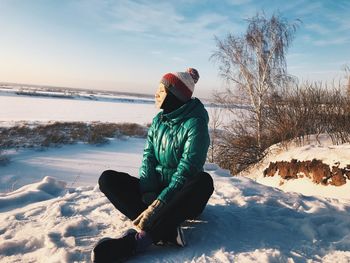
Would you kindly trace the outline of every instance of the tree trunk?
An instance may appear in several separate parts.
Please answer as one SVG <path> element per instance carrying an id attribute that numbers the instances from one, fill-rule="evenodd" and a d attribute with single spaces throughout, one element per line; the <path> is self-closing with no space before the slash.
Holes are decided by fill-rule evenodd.
<path id="1" fill-rule="evenodd" d="M 262 127 L 262 99 L 260 94 L 258 97 L 258 103 L 256 111 L 257 113 L 257 140 L 258 146 L 261 151 L 262 147 L 261 143 Z"/>

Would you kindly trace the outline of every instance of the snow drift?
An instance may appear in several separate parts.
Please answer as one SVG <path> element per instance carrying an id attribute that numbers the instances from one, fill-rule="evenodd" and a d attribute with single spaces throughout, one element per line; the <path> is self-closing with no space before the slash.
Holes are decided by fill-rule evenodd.
<path id="1" fill-rule="evenodd" d="M 350 144 L 333 145 L 330 138 L 326 135 L 323 135 L 319 137 L 320 143 L 318 143 L 314 136 L 311 136 L 309 140 L 305 145 L 299 146 L 292 142 L 286 146 L 274 145 L 269 149 L 269 154 L 259 163 L 240 173 L 241 176 L 248 177 L 262 184 L 278 188 L 286 192 L 296 192 L 311 196 L 318 196 L 342 199 L 350 199 L 350 184 L 348 179 L 346 184 L 340 186 L 317 184 L 313 183 L 313 178 L 309 178 L 306 176 L 298 176 L 303 178 L 285 180 L 276 172 L 275 176 L 264 176 L 264 170 L 273 162 L 290 162 L 294 159 L 301 161 L 311 161 L 315 159 L 319 160 L 330 167 L 346 167 L 350 162 Z"/>
<path id="2" fill-rule="evenodd" d="M 8 194 L 0 194 L 0 212 L 7 210 L 13 207 L 25 206 L 25 205 L 53 198 L 59 195 L 63 190 L 67 183 L 60 181 L 56 181 L 54 178 L 46 176 L 41 182 L 29 185 L 24 186 L 17 190 Z"/>
<path id="3" fill-rule="evenodd" d="M 135 257 L 129 262 L 304 262 L 308 260 L 328 262 L 347 262 L 350 258 L 350 201 L 324 198 L 308 197 L 295 193 L 285 193 L 277 189 L 259 184 L 250 179 L 241 177 L 231 177 L 228 172 L 213 165 L 207 165 L 207 169 L 214 178 L 215 191 L 202 215 L 197 220 L 187 221 L 183 226 L 189 245 L 183 249 L 172 247 L 154 247 L 146 253 Z M 0 200 L 8 200 L 13 209 L 0 213 L 0 261 L 8 262 L 89 262 L 90 251 L 95 242 L 105 236 L 117 237 L 132 227 L 132 223 L 114 208 L 96 187 L 63 188 L 64 184 L 52 178 L 46 178 L 39 182 L 26 186 L 13 193 L 3 194 Z M 32 196 L 32 201 L 26 205 L 18 201 L 25 195 Z M 38 202 L 40 198 L 34 198 L 36 191 L 48 200 Z"/>

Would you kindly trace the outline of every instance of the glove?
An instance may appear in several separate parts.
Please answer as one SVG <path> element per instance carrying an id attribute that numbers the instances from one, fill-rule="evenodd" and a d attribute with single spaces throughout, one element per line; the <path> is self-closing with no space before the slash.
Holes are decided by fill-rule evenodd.
<path id="1" fill-rule="evenodd" d="M 152 225 L 154 221 L 156 216 L 159 212 L 164 207 L 164 203 L 163 202 L 159 200 L 155 200 L 152 204 L 148 206 L 148 208 L 141 213 L 133 222 L 133 224 L 141 230 L 148 231 Z"/>
<path id="2" fill-rule="evenodd" d="M 159 196 L 154 192 L 147 192 L 143 194 L 142 197 L 142 202 L 146 204 L 147 205 L 153 204 L 152 203 L 156 198 L 157 200 L 157 196 Z"/>

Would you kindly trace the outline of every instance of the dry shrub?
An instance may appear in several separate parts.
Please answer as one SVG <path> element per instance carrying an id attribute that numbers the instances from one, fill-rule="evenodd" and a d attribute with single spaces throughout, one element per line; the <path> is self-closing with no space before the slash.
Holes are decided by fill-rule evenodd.
<path id="1" fill-rule="evenodd" d="M 310 135 L 315 135 L 318 141 L 321 134 L 328 134 L 332 140 L 333 144 L 339 144 L 350 142 L 350 99 L 342 89 L 341 85 L 326 86 L 321 83 L 305 83 L 301 85 L 295 85 L 275 92 L 269 95 L 269 99 L 264 107 L 261 124 L 263 129 L 260 139 L 260 144 L 257 142 L 255 114 L 248 109 L 240 116 L 228 127 L 226 127 L 224 136 L 217 140 L 217 151 L 215 151 L 215 159 L 218 164 L 235 174 L 250 165 L 259 161 L 266 153 L 266 149 L 272 145 L 278 143 L 286 145 L 291 139 L 301 145 L 308 141 Z M 216 97 L 218 103 L 226 104 L 224 98 Z"/>
<path id="2" fill-rule="evenodd" d="M 124 136 L 132 136 L 145 137 L 147 133 L 147 129 L 141 125 L 129 123 L 106 123 L 94 122 L 89 124 L 81 122 L 56 122 L 48 124 L 34 126 L 32 127 L 27 124 L 22 124 L 18 126 L 8 128 L 0 127 L 0 144 L 1 148 L 28 147 L 33 147 L 40 146 L 44 147 L 55 146 L 74 143 L 80 141 L 92 144 L 99 144 L 106 143 L 108 138 Z"/>
<path id="3" fill-rule="evenodd" d="M 117 124 L 119 132 L 124 135 L 128 136 L 139 137 L 146 137 L 147 133 L 147 129 L 143 126 L 135 123 L 119 123 L 121 124 Z"/>
<path id="4" fill-rule="evenodd" d="M 227 97 L 220 94 L 214 94 L 215 103 L 222 106 L 224 108 L 216 113 L 222 116 L 214 115 L 214 120 L 211 120 L 210 124 L 211 130 L 211 144 L 209 149 L 208 160 L 213 161 L 223 168 L 230 170 L 231 174 L 236 174 L 251 165 L 262 159 L 265 154 L 266 145 L 265 142 L 265 138 L 257 136 L 257 122 L 255 119 L 256 115 L 251 108 L 241 104 L 237 105 L 228 100 Z M 222 118 L 231 119 L 233 120 L 227 125 L 222 125 L 221 120 Z M 235 101 L 239 100 L 238 96 Z"/>
<path id="5" fill-rule="evenodd" d="M 41 146 L 48 147 L 52 145 L 58 145 L 67 144 L 71 142 L 69 137 L 67 136 L 63 133 L 55 131 L 49 133 L 47 133 L 43 141 L 42 140 Z"/>
<path id="6" fill-rule="evenodd" d="M 124 136 L 141 137 L 145 137 L 147 133 L 146 128 L 138 124 L 132 123 L 92 123 L 91 125 L 87 142 L 91 144 L 99 144 L 107 142 L 107 138 L 112 138 L 116 136 L 119 137 Z"/>
<path id="7" fill-rule="evenodd" d="M 44 147 L 55 146 L 66 144 L 70 144 L 79 141 L 85 141 L 85 138 L 87 130 L 86 124 L 79 122 L 72 122 L 74 123 L 66 122 L 56 122 L 45 125 L 39 125 L 32 128 L 34 134 L 38 134 L 35 144 L 39 144 Z M 34 135 L 32 138 L 35 139 Z"/>
<path id="8" fill-rule="evenodd" d="M 343 93 L 340 85 L 329 87 L 320 83 L 306 83 L 300 86 L 290 87 L 275 94 L 271 98 L 265 109 L 265 118 L 266 122 L 265 129 L 266 137 L 270 142 L 267 144 L 272 144 L 278 142 L 285 142 L 292 139 L 302 143 L 312 134 L 316 135 L 317 141 L 320 134 L 326 133 L 331 137 L 334 144 L 350 142 L 350 99 Z"/>
<path id="9" fill-rule="evenodd" d="M 89 127 L 87 142 L 90 144 L 102 144 L 107 142 L 107 138 L 113 138 L 117 131 L 116 124 L 112 124 L 106 123 L 108 124 L 102 123 L 92 123 Z"/>
<path id="10" fill-rule="evenodd" d="M 256 135 L 251 132 L 248 127 L 241 122 L 236 122 L 229 127 L 226 127 L 224 134 L 218 142 L 216 148 L 216 161 L 220 167 L 230 170 L 231 174 L 236 174 L 246 168 L 252 164 L 256 163 L 263 158 L 264 152 L 258 143 Z"/>

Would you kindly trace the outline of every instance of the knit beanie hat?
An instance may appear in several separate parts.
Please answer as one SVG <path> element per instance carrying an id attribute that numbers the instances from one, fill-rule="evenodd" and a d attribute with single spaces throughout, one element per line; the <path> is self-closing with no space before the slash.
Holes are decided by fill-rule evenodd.
<path id="1" fill-rule="evenodd" d="M 166 89 L 175 95 L 180 101 L 185 102 L 186 102 L 191 99 L 194 90 L 195 82 L 196 84 L 199 78 L 199 74 L 197 70 L 193 68 L 188 68 L 186 72 L 180 72 L 168 73 L 163 76 L 160 82 L 164 85 Z"/>

